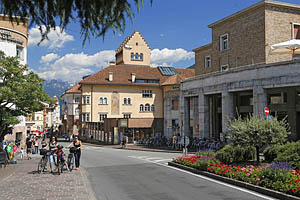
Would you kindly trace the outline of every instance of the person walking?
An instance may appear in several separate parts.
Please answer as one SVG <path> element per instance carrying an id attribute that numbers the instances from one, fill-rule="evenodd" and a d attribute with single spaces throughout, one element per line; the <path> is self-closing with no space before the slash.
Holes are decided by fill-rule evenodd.
<path id="1" fill-rule="evenodd" d="M 28 160 L 32 159 L 31 156 L 32 152 L 33 144 L 31 137 L 32 136 L 28 136 L 26 140 L 26 147 L 27 151 L 26 149 L 27 157 Z"/>
<path id="2" fill-rule="evenodd" d="M 80 165 L 81 150 L 82 146 L 82 142 L 79 140 L 77 135 L 75 136 L 75 140 L 67 146 L 69 147 L 73 145 L 76 149 L 75 154 L 74 152 L 75 160 L 75 168 L 76 166 L 75 170 L 78 170 Z"/>
<path id="3" fill-rule="evenodd" d="M 49 143 L 49 148 L 50 152 L 51 152 L 49 157 L 50 159 L 50 163 L 51 173 L 53 173 L 53 169 L 55 165 L 56 167 L 56 156 L 55 152 L 57 149 L 58 143 L 57 145 L 57 140 L 55 136 L 53 136 L 52 135 L 51 140 Z"/>
<path id="4" fill-rule="evenodd" d="M 39 142 L 37 137 L 35 137 L 34 140 L 35 153 L 38 154 L 39 146 Z"/>

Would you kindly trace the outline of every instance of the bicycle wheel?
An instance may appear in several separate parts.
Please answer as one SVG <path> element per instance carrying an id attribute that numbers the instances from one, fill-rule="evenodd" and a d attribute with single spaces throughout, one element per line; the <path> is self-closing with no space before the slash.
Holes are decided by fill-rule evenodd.
<path id="1" fill-rule="evenodd" d="M 48 157 L 46 156 L 43 157 L 42 168 L 42 172 L 44 172 L 46 168 L 48 161 Z"/>
<path id="2" fill-rule="evenodd" d="M 62 172 L 63 174 L 63 165 L 64 167 L 62 160 L 59 160 L 58 170 L 59 176 Z"/>
<path id="3" fill-rule="evenodd" d="M 68 167 L 71 172 L 74 168 L 74 157 L 71 153 L 68 157 Z"/>

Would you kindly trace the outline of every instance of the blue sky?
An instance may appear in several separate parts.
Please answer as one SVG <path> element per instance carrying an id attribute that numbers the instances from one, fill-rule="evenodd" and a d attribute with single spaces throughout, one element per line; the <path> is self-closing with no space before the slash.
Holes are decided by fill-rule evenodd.
<path id="1" fill-rule="evenodd" d="M 79 24 L 71 23 L 62 35 L 52 32 L 49 36 L 50 40 L 45 42 L 38 46 L 36 44 L 39 40 L 39 33 L 35 26 L 29 28 L 28 65 L 44 79 L 58 79 L 68 81 L 79 81 L 82 76 L 94 73 L 107 66 L 107 62 L 114 59 L 114 52 L 126 37 L 131 34 L 135 29 L 139 30 L 152 49 L 156 51 L 156 56 L 151 56 L 151 63 L 153 66 L 158 65 L 167 65 L 182 68 L 188 67 L 194 63 L 194 55 L 192 51 L 194 49 L 211 42 L 211 31 L 207 26 L 212 23 L 253 4 L 259 2 L 259 0 L 212 0 L 208 1 L 202 0 L 153 0 L 152 6 L 150 6 L 150 0 L 144 0 L 144 4 L 139 13 L 136 13 L 132 23 L 127 19 L 125 32 L 122 34 L 118 33 L 114 35 L 110 30 L 104 40 L 101 38 L 91 38 L 83 47 Z M 284 2 L 294 3 L 299 4 L 299 0 L 281 0 Z"/>

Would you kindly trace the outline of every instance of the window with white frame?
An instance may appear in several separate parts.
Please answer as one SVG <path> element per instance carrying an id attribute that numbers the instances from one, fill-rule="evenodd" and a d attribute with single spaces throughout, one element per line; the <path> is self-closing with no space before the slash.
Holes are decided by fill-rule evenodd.
<path id="1" fill-rule="evenodd" d="M 131 98 L 127 98 L 127 104 L 130 105 L 131 105 Z"/>
<path id="2" fill-rule="evenodd" d="M 75 97 L 74 99 L 74 103 L 79 103 L 79 97 Z"/>
<path id="3" fill-rule="evenodd" d="M 152 90 L 142 90 L 142 97 L 145 98 L 152 98 Z"/>
<path id="4" fill-rule="evenodd" d="M 211 57 L 209 56 L 205 56 L 205 68 L 207 68 L 211 67 Z"/>
<path id="5" fill-rule="evenodd" d="M 144 112 L 144 107 L 142 103 L 140 106 L 140 112 Z"/>
<path id="6" fill-rule="evenodd" d="M 99 120 L 100 122 L 104 122 L 104 118 L 105 120 L 107 118 L 107 114 L 103 113 L 99 113 Z"/>
<path id="7" fill-rule="evenodd" d="M 82 104 L 90 104 L 90 96 L 85 95 L 83 96 L 82 97 Z"/>
<path id="8" fill-rule="evenodd" d="M 90 113 L 82 113 L 82 122 L 89 122 L 90 120 Z"/>
<path id="9" fill-rule="evenodd" d="M 155 112 L 155 105 L 153 103 L 151 107 L 151 112 Z"/>
<path id="10" fill-rule="evenodd" d="M 123 116 L 123 118 L 127 118 L 125 119 L 131 118 L 131 114 L 129 113 L 124 113 Z"/>
<path id="11" fill-rule="evenodd" d="M 150 104 L 145 104 L 145 112 L 150 112 Z"/>
<path id="12" fill-rule="evenodd" d="M 100 97 L 99 100 L 99 104 L 103 105 L 107 105 L 108 103 L 107 102 L 107 98 L 105 97 Z"/>
<path id="13" fill-rule="evenodd" d="M 123 100 L 123 104 L 126 105 L 131 105 L 131 98 L 124 98 Z"/>
<path id="14" fill-rule="evenodd" d="M 225 35 L 220 36 L 220 51 L 223 51 L 229 49 L 229 43 L 228 34 L 223 34 Z"/>
<path id="15" fill-rule="evenodd" d="M 75 108 L 75 115 L 79 115 L 79 108 L 77 108 L 79 107 Z"/>
<path id="16" fill-rule="evenodd" d="M 100 97 L 99 100 L 99 104 L 103 104 L 103 97 Z"/>
<path id="17" fill-rule="evenodd" d="M 16 56 L 20 58 L 20 60 L 24 60 L 24 48 L 22 46 L 18 46 L 17 44 L 16 49 Z"/>
<path id="18" fill-rule="evenodd" d="M 124 98 L 123 100 L 123 104 L 126 105 L 127 105 L 127 98 Z"/>
<path id="19" fill-rule="evenodd" d="M 107 98 L 105 96 L 103 99 L 103 104 L 106 104 L 104 105 L 108 104 Z"/>
<path id="20" fill-rule="evenodd" d="M 229 69 L 229 68 L 228 64 L 224 65 L 221 65 L 221 71 L 228 71 Z"/>

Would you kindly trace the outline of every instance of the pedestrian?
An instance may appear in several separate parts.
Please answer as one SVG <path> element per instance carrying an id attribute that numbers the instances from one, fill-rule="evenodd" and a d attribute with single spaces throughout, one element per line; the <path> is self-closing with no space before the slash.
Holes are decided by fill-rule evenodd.
<path id="1" fill-rule="evenodd" d="M 67 146 L 70 147 L 72 144 L 76 149 L 76 150 L 74 154 L 75 158 L 75 168 L 76 166 L 75 170 L 78 170 L 80 165 L 81 150 L 82 146 L 82 142 L 79 140 L 77 135 L 75 136 L 75 140 Z"/>
<path id="2" fill-rule="evenodd" d="M 50 163 L 51 173 L 53 173 L 53 169 L 56 164 L 56 157 L 57 159 L 55 152 L 57 149 L 58 143 L 57 145 L 57 140 L 55 136 L 53 136 L 52 135 L 51 140 L 49 143 L 49 148 L 50 152 L 51 152 L 49 157 L 50 159 Z"/>
<path id="3" fill-rule="evenodd" d="M 21 152 L 20 156 L 22 160 L 23 160 L 25 156 L 25 152 L 23 147 L 22 145 L 20 152 L 21 150 Z"/>
<path id="4" fill-rule="evenodd" d="M 27 149 L 26 154 L 27 152 L 27 157 L 28 161 L 30 159 L 32 159 L 31 156 L 32 152 L 33 144 L 31 137 L 32 136 L 28 136 L 26 140 L 26 145 Z"/>
<path id="5" fill-rule="evenodd" d="M 36 137 L 35 136 L 34 141 L 35 153 L 38 154 L 39 146 L 38 138 Z"/>
<path id="6" fill-rule="evenodd" d="M 41 143 L 42 149 L 47 149 L 48 145 L 46 141 L 45 140 L 44 138 Z"/>

